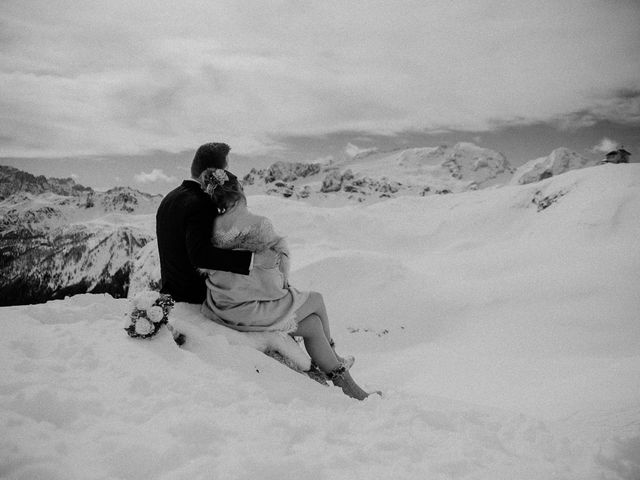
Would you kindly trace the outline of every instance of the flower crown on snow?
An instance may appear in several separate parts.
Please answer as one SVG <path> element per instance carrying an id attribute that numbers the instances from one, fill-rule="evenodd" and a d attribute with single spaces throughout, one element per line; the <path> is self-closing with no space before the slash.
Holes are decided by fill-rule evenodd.
<path id="1" fill-rule="evenodd" d="M 130 300 L 131 310 L 126 320 L 124 329 L 130 337 L 148 338 L 152 337 L 158 332 L 162 325 L 167 323 L 169 314 L 174 304 L 174 301 L 169 294 L 163 294 L 153 291 L 145 291 L 136 295 Z"/>
<path id="2" fill-rule="evenodd" d="M 211 195 L 217 187 L 222 185 L 229 180 L 229 178 L 225 170 L 221 169 L 209 169 L 204 172 L 203 177 L 204 189 L 207 194 Z"/>

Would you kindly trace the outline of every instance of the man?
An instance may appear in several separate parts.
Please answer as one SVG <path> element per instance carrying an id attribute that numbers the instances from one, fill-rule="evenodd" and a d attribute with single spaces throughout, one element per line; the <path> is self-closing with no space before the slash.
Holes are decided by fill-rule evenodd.
<path id="1" fill-rule="evenodd" d="M 176 302 L 202 303 L 206 296 L 205 278 L 197 272 L 197 268 L 202 268 L 225 271 L 247 275 L 254 265 L 271 266 L 276 264 L 276 252 L 269 251 L 256 254 L 248 251 L 226 250 L 213 247 L 211 241 L 213 223 L 217 210 L 210 197 L 202 191 L 198 178 L 202 172 L 208 168 L 226 168 L 230 147 L 223 143 L 208 143 L 198 147 L 191 166 L 191 178 L 186 180 L 163 199 L 158 209 L 156 217 L 156 229 L 162 281 L 161 292 L 170 294 Z"/>

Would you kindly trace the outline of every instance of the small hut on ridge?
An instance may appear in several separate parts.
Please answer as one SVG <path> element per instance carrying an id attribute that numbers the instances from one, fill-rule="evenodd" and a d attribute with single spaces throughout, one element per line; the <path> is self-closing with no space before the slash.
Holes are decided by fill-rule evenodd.
<path id="1" fill-rule="evenodd" d="M 623 163 L 629 163 L 629 157 L 631 154 L 621 146 L 619 149 L 611 151 L 606 154 L 606 158 L 603 159 L 603 163 L 612 163 L 616 164 Z"/>

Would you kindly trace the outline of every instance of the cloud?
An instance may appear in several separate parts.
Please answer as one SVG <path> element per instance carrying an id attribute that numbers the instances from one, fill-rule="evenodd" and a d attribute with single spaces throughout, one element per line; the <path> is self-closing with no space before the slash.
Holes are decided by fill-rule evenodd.
<path id="1" fill-rule="evenodd" d="M 620 143 L 609 138 L 604 137 L 598 144 L 591 148 L 594 153 L 607 153 L 614 150 L 618 149 L 620 147 Z"/>
<path id="2" fill-rule="evenodd" d="M 588 112 L 570 113 L 572 114 L 563 115 L 558 118 L 554 119 L 551 123 L 555 125 L 560 130 L 565 131 L 574 132 L 582 128 L 590 127 L 596 124 L 600 120 L 592 113 Z"/>
<path id="3" fill-rule="evenodd" d="M 146 183 L 163 182 L 175 182 L 177 178 L 170 176 L 166 175 L 162 169 L 154 169 L 149 173 L 142 172 L 133 176 L 136 182 L 144 184 Z"/>
<path id="4" fill-rule="evenodd" d="M 347 147 L 345 148 L 345 152 L 347 156 L 352 158 L 364 153 L 371 153 L 377 151 L 377 148 L 361 148 L 351 143 L 348 143 Z"/>
<path id="5" fill-rule="evenodd" d="M 591 0 L 489 1 L 406 1 L 401 8 L 389 2 L 299 2 L 283 0 L 275 3 L 229 0 L 172 2 L 165 0 L 150 2 L 56 0 L 40 1 L 3 0 L 0 12 L 2 55 L 0 70 L 0 155 L 136 154 L 158 149 L 177 153 L 208 141 L 224 140 L 240 155 L 283 150 L 282 138 L 350 131 L 371 134 L 393 134 L 406 131 L 489 131 L 508 124 L 550 123 L 571 131 L 601 120 L 640 125 L 640 68 L 639 7 L 633 2 Z"/>

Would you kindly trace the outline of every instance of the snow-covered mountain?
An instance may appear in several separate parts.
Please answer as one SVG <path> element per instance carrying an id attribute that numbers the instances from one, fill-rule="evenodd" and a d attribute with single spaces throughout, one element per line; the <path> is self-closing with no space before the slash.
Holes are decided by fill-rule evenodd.
<path id="1" fill-rule="evenodd" d="M 101 193 L 75 183 L 72 179 L 48 179 L 34 176 L 11 167 L 0 166 L 0 301 L 0 305 L 36 303 L 77 293 L 94 292 L 106 292 L 116 297 L 127 295 L 131 269 L 137 254 L 144 245 L 155 237 L 153 219 L 148 215 L 155 212 L 161 197 L 149 195 L 129 188 L 116 188 Z"/>
<path id="2" fill-rule="evenodd" d="M 510 183 L 515 184 L 526 184 L 535 182 L 576 169 L 584 168 L 601 164 L 602 160 L 592 160 L 566 148 L 562 147 L 554 150 L 547 156 L 528 161 L 516 170 Z"/>
<path id="3" fill-rule="evenodd" d="M 484 188 L 506 183 L 513 173 L 513 169 L 503 154 L 469 143 L 460 142 L 452 146 L 415 148 L 381 152 L 375 149 L 358 150 L 340 161 L 311 164 L 286 164 L 281 162 L 260 170 L 254 169 L 243 178 L 248 193 L 266 193 L 318 201 L 325 204 L 348 200 L 367 202 L 407 195 L 423 196 L 432 194 L 453 193 Z"/>
<path id="4" fill-rule="evenodd" d="M 640 334 L 638 285 L 640 281 L 640 164 L 582 168 L 535 183 L 449 195 L 405 196 L 369 204 L 345 204 L 340 208 L 327 208 L 267 195 L 248 197 L 251 211 L 271 217 L 277 230 L 288 237 L 292 255 L 292 285 L 323 293 L 338 351 L 357 356 L 352 374 L 367 390 L 382 389 L 384 396 L 356 402 L 335 388 L 321 386 L 255 350 L 228 342 L 224 335 L 202 335 L 178 348 L 164 329 L 151 340 L 130 339 L 121 325 L 130 305 L 107 295 L 80 295 L 44 304 L 0 308 L 0 473 L 6 479 L 281 479 L 302 477 L 310 479 L 637 480 L 640 476 Z M 178 302 L 171 315 L 181 319 L 200 318 L 199 307 Z"/>
<path id="5" fill-rule="evenodd" d="M 46 193 L 53 193 L 66 196 L 77 196 L 90 193 L 91 189 L 78 184 L 71 178 L 62 179 L 52 178 L 48 178 L 44 176 L 36 176 L 13 167 L 0 165 L 0 201 L 16 193 L 30 193 L 36 195 Z"/>

